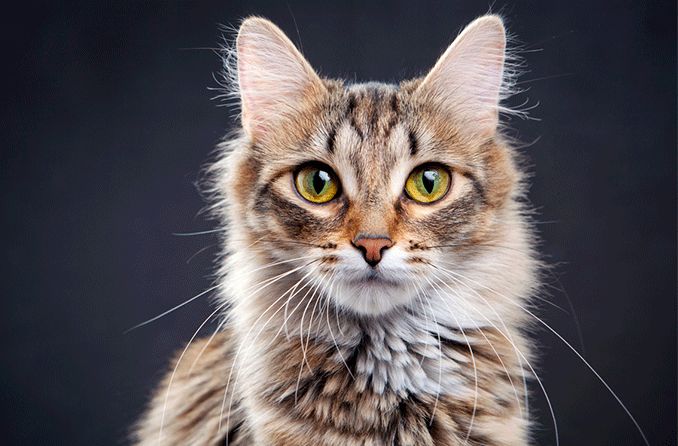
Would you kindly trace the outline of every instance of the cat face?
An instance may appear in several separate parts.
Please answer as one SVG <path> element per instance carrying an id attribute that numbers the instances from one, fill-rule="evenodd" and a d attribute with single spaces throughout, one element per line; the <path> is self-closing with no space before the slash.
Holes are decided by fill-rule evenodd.
<path id="1" fill-rule="evenodd" d="M 265 20 L 249 19 L 242 24 L 237 43 L 237 78 L 241 102 L 244 135 L 232 154 L 226 188 L 233 203 L 230 219 L 247 242 L 258 246 L 252 253 L 266 257 L 262 262 L 290 262 L 308 282 L 333 300 L 339 308 L 363 315 L 381 315 L 413 303 L 419 294 L 432 287 L 449 268 L 472 269 L 513 231 L 520 220 L 515 204 L 518 176 L 510 152 L 497 132 L 504 59 L 504 30 L 498 18 L 479 19 L 465 30 L 425 78 L 394 85 L 372 83 L 355 85 L 320 79 L 280 30 Z"/>

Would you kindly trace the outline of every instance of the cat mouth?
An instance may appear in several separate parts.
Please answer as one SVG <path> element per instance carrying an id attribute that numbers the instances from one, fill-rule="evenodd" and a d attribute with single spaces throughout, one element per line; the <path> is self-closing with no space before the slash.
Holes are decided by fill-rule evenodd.
<path id="1" fill-rule="evenodd" d="M 398 281 L 385 277 L 385 275 L 379 271 L 371 270 L 362 277 L 358 279 L 353 280 L 354 284 L 358 285 L 381 286 L 391 286 L 393 287 L 401 285 Z"/>

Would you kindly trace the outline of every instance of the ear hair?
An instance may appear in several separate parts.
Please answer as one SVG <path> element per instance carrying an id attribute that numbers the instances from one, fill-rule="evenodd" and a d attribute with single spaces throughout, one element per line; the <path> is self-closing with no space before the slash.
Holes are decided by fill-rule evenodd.
<path id="1" fill-rule="evenodd" d="M 227 83 L 238 88 L 235 92 L 226 92 L 225 97 L 237 94 L 240 100 L 242 125 L 247 135 L 254 139 L 262 137 L 283 120 L 299 111 L 307 95 L 321 91 L 324 87 L 318 76 L 294 45 L 280 29 L 268 20 L 257 17 L 249 17 L 241 24 L 235 44 L 235 51 L 227 51 L 224 59 L 225 75 Z"/>
<path id="2" fill-rule="evenodd" d="M 514 71 L 511 61 L 507 65 L 506 42 L 506 33 L 501 17 L 494 15 L 486 15 L 475 20 L 465 28 L 443 54 L 418 87 L 417 93 L 440 108 L 442 112 L 460 120 L 465 130 L 469 131 L 476 135 L 485 137 L 495 135 L 499 122 L 499 113 L 509 111 L 501 105 L 501 100 L 510 95 L 512 84 L 510 76 Z"/>

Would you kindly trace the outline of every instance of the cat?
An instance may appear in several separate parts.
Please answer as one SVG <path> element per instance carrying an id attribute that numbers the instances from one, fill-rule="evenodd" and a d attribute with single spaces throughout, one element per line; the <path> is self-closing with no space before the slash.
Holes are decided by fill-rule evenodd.
<path id="1" fill-rule="evenodd" d="M 526 381 L 534 370 L 525 308 L 538 291 L 540 266 L 526 202 L 524 173 L 500 121 L 516 68 L 507 54 L 503 19 L 491 14 L 476 19 L 464 29 L 425 76 L 395 85 L 379 83 L 352 84 L 320 77 L 280 29 L 267 20 L 253 16 L 243 21 L 225 65 L 240 106 L 241 130 L 221 144 L 219 160 L 210 168 L 210 188 L 224 234 L 218 286 L 219 302 L 213 314 L 224 316 L 217 332 L 208 338 L 193 341 L 178 355 L 134 430 L 134 444 L 202 444 L 307 446 L 400 445 L 528 445 L 532 440 Z"/>

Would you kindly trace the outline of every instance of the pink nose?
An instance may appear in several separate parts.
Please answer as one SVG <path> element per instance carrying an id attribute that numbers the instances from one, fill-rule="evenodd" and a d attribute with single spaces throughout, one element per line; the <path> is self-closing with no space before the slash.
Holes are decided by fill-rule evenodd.
<path id="1" fill-rule="evenodd" d="M 359 234 L 353 241 L 354 246 L 361 251 L 365 260 L 370 266 L 375 267 L 380 261 L 382 257 L 383 251 L 393 246 L 393 243 L 391 239 L 387 237 L 379 235 Z"/>

